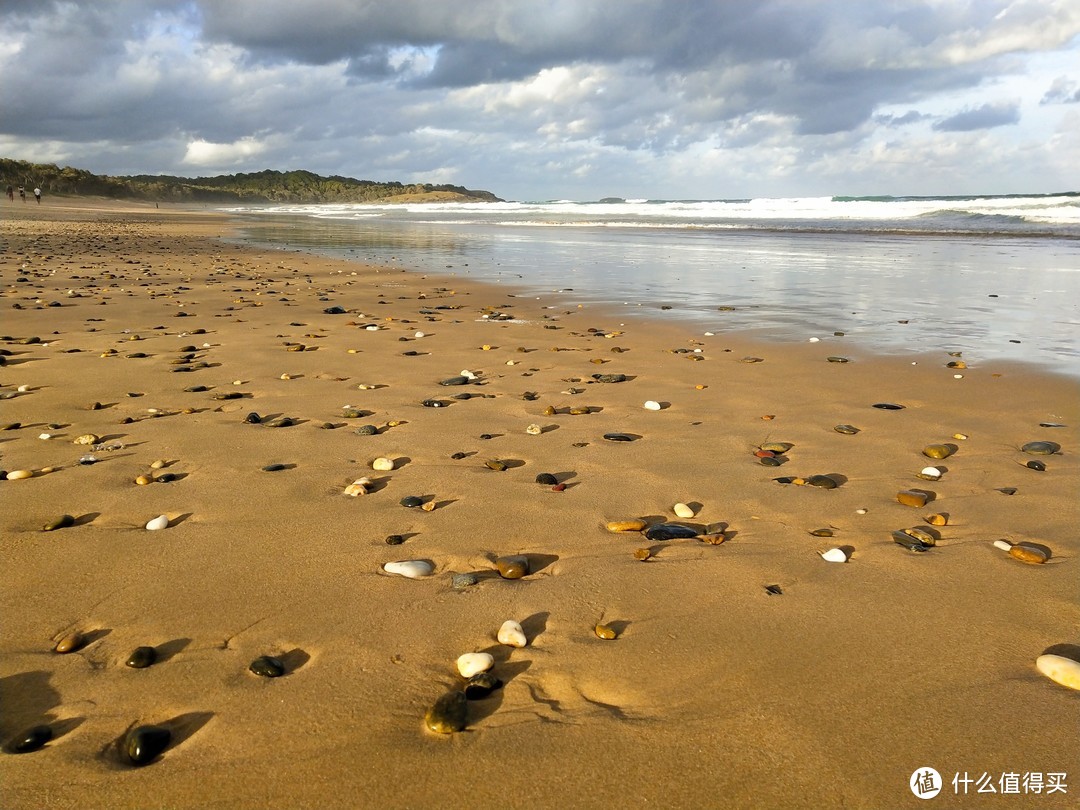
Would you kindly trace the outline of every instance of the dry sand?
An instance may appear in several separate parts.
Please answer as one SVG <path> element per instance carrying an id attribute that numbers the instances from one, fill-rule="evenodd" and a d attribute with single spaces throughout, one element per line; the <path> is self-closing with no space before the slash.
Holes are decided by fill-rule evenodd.
<path id="1" fill-rule="evenodd" d="M 49 724 L 57 737 L 40 752 L 0 755 L 3 807 L 884 807 L 921 806 L 907 786 L 916 767 L 936 767 L 948 783 L 937 803 L 985 807 L 1070 807 L 1080 789 L 1077 694 L 1039 675 L 1033 661 L 1048 649 L 1079 658 L 1078 382 L 1015 366 L 975 363 L 957 373 L 946 355 L 876 357 L 851 338 L 768 344 L 643 322 L 474 283 L 217 242 L 229 220 L 211 213 L 139 205 L 50 200 L 4 206 L 0 333 L 41 343 L 2 342 L 0 422 L 23 425 L 0 434 L 0 468 L 39 470 L 31 480 L 0 480 L 3 561 L 0 726 L 5 745 L 32 725 Z M 462 686 L 453 663 L 462 652 L 492 652 L 505 688 L 469 706 L 466 731 L 442 736 L 425 730 L 424 713 L 443 692 Z M 608 533 L 605 522 L 620 519 L 671 520 L 676 501 L 697 506 L 692 524 L 726 529 L 722 545 Z M 999 780 L 1004 773 L 1067 773 L 1068 794 L 951 796 L 956 772 Z M 135 724 L 166 724 L 174 743 L 146 768 L 122 764 L 116 741 Z M 915 554 L 890 536 L 940 511 L 950 515 L 935 549 Z M 1045 565 L 1025 565 L 991 545 L 999 538 L 1045 544 L 1054 554 Z M 528 554 L 535 571 L 521 581 L 499 579 L 492 560 L 502 554 Z M 1021 445 L 1037 439 L 1061 443 L 1043 473 L 1026 468 Z M 384 562 L 430 559 L 435 575 L 415 581 L 381 572 Z M 500 646 L 494 635 L 506 618 L 520 620 L 531 643 L 522 650 Z M 793 443 L 781 468 L 761 466 L 753 451 L 775 440 Z M 834 474 L 842 486 L 831 490 L 774 482 L 774 477 Z M 284 678 L 257 678 L 247 666 L 264 653 L 285 660 Z M 162 661 L 141 671 L 123 665 L 136 646 L 156 645 Z M 937 499 L 921 510 L 896 503 L 898 490 L 932 489 Z M 55 640 L 76 629 L 89 639 L 76 653 L 54 654 Z M 157 458 L 179 480 L 136 485 Z M 919 451 L 941 441 L 958 445 L 956 455 L 935 463 Z M 289 428 L 243 422 L 248 412 L 299 421 Z M 342 490 L 366 474 L 378 491 L 353 499 Z M 824 562 L 817 553 L 838 545 L 852 552 L 847 564 Z M 466 368 L 481 376 L 469 387 L 437 385 Z M 189 344 L 201 369 L 171 374 Z M 398 505 L 409 494 L 436 502 L 431 513 Z M 453 572 L 479 572 L 478 585 L 453 590 Z M 915 478 L 930 463 L 948 469 L 935 484 Z M 65 513 L 77 524 L 47 534 L 42 525 Z M 533 480 L 546 471 L 568 485 L 560 493 Z M 72 444 L 90 432 L 115 450 Z M 595 637 L 598 620 L 617 628 L 615 641 Z M 341 418 L 344 404 L 372 412 L 360 420 Z M 603 440 L 613 430 L 641 436 L 628 444 Z M 394 472 L 372 472 L 371 460 L 394 458 Z M 171 519 L 163 532 L 142 527 L 160 513 Z M 602 372 L 628 375 L 623 383 L 593 382 Z M 379 425 L 380 435 L 356 435 L 359 424 Z M 504 473 L 486 468 L 490 458 L 511 463 Z M 861 428 L 856 436 L 833 432 L 843 422 Z"/>

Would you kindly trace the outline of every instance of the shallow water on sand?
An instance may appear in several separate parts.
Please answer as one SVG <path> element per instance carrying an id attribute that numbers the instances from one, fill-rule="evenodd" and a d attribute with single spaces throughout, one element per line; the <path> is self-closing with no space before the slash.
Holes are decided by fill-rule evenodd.
<path id="1" fill-rule="evenodd" d="M 341 220 L 268 211 L 238 214 L 242 241 L 304 250 L 425 272 L 455 274 L 492 282 L 506 281 L 564 307 L 585 303 L 616 305 L 628 314 L 680 319 L 706 331 L 753 330 L 760 338 L 825 338 L 842 331 L 862 347 L 887 352 L 961 351 L 969 361 L 1004 359 L 1034 363 L 1056 372 L 1080 377 L 1080 240 L 982 235 L 672 229 L 589 226 L 570 227 L 435 221 L 386 214 Z"/>

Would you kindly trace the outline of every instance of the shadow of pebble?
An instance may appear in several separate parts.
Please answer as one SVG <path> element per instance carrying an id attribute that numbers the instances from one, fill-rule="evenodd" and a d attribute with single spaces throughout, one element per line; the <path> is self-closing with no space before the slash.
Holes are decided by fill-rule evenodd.
<path id="1" fill-rule="evenodd" d="M 285 675 L 287 676 L 306 665 L 311 659 L 310 655 L 300 648 L 295 648 L 278 656 L 286 668 Z"/>
<path id="2" fill-rule="evenodd" d="M 75 518 L 73 526 L 82 526 L 90 523 L 99 517 L 101 513 L 97 512 L 92 512 L 81 515 Z"/>
<path id="3" fill-rule="evenodd" d="M 45 671 L 28 671 L 0 678 L 0 704 L 5 708 L 0 715 L 0 738 L 6 740 L 11 736 L 22 732 L 32 726 L 47 722 L 50 712 L 62 703 L 60 693 L 48 683 L 53 674 Z"/>
<path id="4" fill-rule="evenodd" d="M 181 652 L 191 643 L 192 639 L 188 638 L 177 638 L 158 645 L 154 648 L 157 654 L 157 663 L 163 663 L 168 661 Z"/>
<path id="5" fill-rule="evenodd" d="M 1065 643 L 1051 645 L 1044 650 L 1042 654 L 1056 655 L 1074 660 L 1080 662 L 1080 645 Z"/>
<path id="6" fill-rule="evenodd" d="M 549 612 L 544 611 L 535 613 L 521 621 L 520 624 L 530 645 L 534 643 L 535 639 L 541 635 L 546 631 L 547 621 L 550 616 Z"/>
<path id="7" fill-rule="evenodd" d="M 630 620 L 614 620 L 603 622 L 609 627 L 613 629 L 616 633 L 618 638 L 621 638 L 625 633 L 631 624 Z"/>

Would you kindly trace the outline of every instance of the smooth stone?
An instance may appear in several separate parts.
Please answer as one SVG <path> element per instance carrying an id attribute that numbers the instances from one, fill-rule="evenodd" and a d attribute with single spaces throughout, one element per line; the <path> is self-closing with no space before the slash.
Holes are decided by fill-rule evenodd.
<path id="1" fill-rule="evenodd" d="M 497 633 L 497 640 L 501 643 L 505 645 L 517 648 L 524 648 L 527 644 L 527 638 L 520 623 L 514 620 L 506 620 L 501 626 Z"/>
<path id="2" fill-rule="evenodd" d="M 415 508 L 423 505 L 423 499 L 417 496 L 406 496 L 399 502 L 401 506 L 408 508 Z"/>
<path id="3" fill-rule="evenodd" d="M 994 547 L 1007 552 L 1011 551 L 1012 544 L 1002 538 L 993 542 Z"/>
<path id="4" fill-rule="evenodd" d="M 76 522 L 73 516 L 66 514 L 44 525 L 42 530 L 47 532 L 72 526 Z"/>
<path id="5" fill-rule="evenodd" d="M 697 539 L 702 542 L 712 545 L 721 545 L 728 539 L 726 534 L 719 532 L 714 532 L 712 533 L 698 535 Z"/>
<path id="6" fill-rule="evenodd" d="M 626 433 L 608 433 L 602 436 L 606 440 L 616 442 L 631 442 L 636 438 Z"/>
<path id="7" fill-rule="evenodd" d="M 136 485 L 143 486 L 148 485 L 154 482 L 154 479 L 152 475 L 143 474 L 138 476 L 137 476 L 134 482 Z"/>
<path id="8" fill-rule="evenodd" d="M 97 444 L 102 440 L 97 434 L 83 434 L 73 440 L 73 444 L 80 445 L 92 445 Z"/>
<path id="9" fill-rule="evenodd" d="M 158 459 L 151 463 L 150 467 L 155 470 L 164 468 L 168 462 L 162 459 Z"/>
<path id="10" fill-rule="evenodd" d="M 549 405 L 550 406 L 546 406 L 542 413 L 546 416 L 552 416 L 556 415 L 557 411 L 554 407 Z"/>
<path id="11" fill-rule="evenodd" d="M 763 362 L 765 360 L 763 358 L 751 356 L 741 358 L 740 362 L 750 364 Z"/>
<path id="12" fill-rule="evenodd" d="M 538 424 L 533 423 L 526 427 L 525 432 L 529 435 L 541 435 L 543 432 L 543 428 Z"/>
<path id="13" fill-rule="evenodd" d="M 443 386 L 456 386 L 465 385 L 471 382 L 470 378 L 466 376 L 460 375 L 461 376 L 456 376 L 442 380 L 439 384 Z"/>
<path id="14" fill-rule="evenodd" d="M 842 424 L 840 425 L 836 425 L 833 429 L 835 432 L 846 435 L 854 435 L 861 431 L 857 428 L 848 424 Z"/>
<path id="15" fill-rule="evenodd" d="M 592 378 L 601 383 L 617 383 L 625 381 L 628 379 L 625 374 L 592 374 Z"/>
<path id="16" fill-rule="evenodd" d="M 37 725 L 20 734 L 10 747 L 13 753 L 30 753 L 41 749 L 53 739 L 53 731 L 49 725 Z"/>
<path id="17" fill-rule="evenodd" d="M 905 406 L 893 403 L 877 403 L 872 406 L 877 409 L 890 410 L 902 410 Z"/>
<path id="18" fill-rule="evenodd" d="M 659 411 L 663 408 L 659 402 L 650 400 L 645 402 L 643 406 L 645 410 L 655 411 Z"/>
<path id="19" fill-rule="evenodd" d="M 348 419 L 360 418 L 365 415 L 365 411 L 349 406 L 347 406 L 342 409 L 342 417 Z"/>
<path id="20" fill-rule="evenodd" d="M 896 498 L 898 502 L 904 505 L 920 508 L 925 506 L 928 500 L 927 495 L 923 492 L 911 490 L 907 490 L 897 493 Z"/>
<path id="21" fill-rule="evenodd" d="M 459 590 L 474 586 L 479 583 L 479 577 L 473 573 L 457 573 L 452 576 L 451 581 L 451 587 L 455 589 Z"/>
<path id="22" fill-rule="evenodd" d="M 425 724 L 429 730 L 437 733 L 448 734 L 463 731 L 466 725 L 467 707 L 467 699 L 463 691 L 455 690 L 442 695 L 427 712 L 425 716 Z"/>
<path id="23" fill-rule="evenodd" d="M 927 546 L 936 546 L 937 537 L 932 533 L 919 527 L 911 527 L 900 531 Z"/>
<path id="24" fill-rule="evenodd" d="M 493 459 L 485 462 L 486 467 L 494 471 L 504 471 L 509 467 L 503 460 Z"/>
<path id="25" fill-rule="evenodd" d="M 480 673 L 489 671 L 494 665 L 494 659 L 492 655 L 488 653 L 478 652 L 462 654 L 456 660 L 456 666 L 457 670 L 462 677 L 468 679 Z"/>
<path id="26" fill-rule="evenodd" d="M 76 631 L 72 631 L 61 638 L 54 647 L 54 652 L 61 654 L 68 654 L 76 651 L 82 647 L 86 640 L 82 633 Z"/>
<path id="27" fill-rule="evenodd" d="M 125 738 L 123 750 L 129 762 L 134 765 L 139 766 L 149 764 L 168 748 L 172 740 L 172 734 L 170 730 L 161 726 L 145 725 L 133 729 Z"/>
<path id="28" fill-rule="evenodd" d="M 927 516 L 925 519 L 928 524 L 936 526 L 944 526 L 948 524 L 948 515 L 943 513 L 935 513 Z"/>
<path id="29" fill-rule="evenodd" d="M 541 473 L 536 476 L 535 482 L 539 484 L 551 486 L 557 485 L 559 483 L 557 479 L 554 475 L 547 473 Z"/>
<path id="30" fill-rule="evenodd" d="M 593 411 L 590 406 L 574 406 L 569 409 L 568 413 L 571 415 L 585 415 L 589 414 Z"/>
<path id="31" fill-rule="evenodd" d="M 934 481 L 939 480 L 942 474 L 941 470 L 935 467 L 924 467 L 917 475 L 920 479 Z"/>
<path id="32" fill-rule="evenodd" d="M 496 558 L 496 567 L 501 577 L 505 579 L 519 579 L 529 574 L 530 565 L 528 557 L 524 555 L 511 555 Z"/>
<path id="33" fill-rule="evenodd" d="M 248 424 L 260 424 L 262 421 L 262 417 L 256 412 L 249 412 L 244 419 L 244 422 Z"/>
<path id="34" fill-rule="evenodd" d="M 825 489 L 832 489 L 837 488 L 838 484 L 834 479 L 826 475 L 812 475 L 807 480 L 807 485 Z"/>
<path id="35" fill-rule="evenodd" d="M 272 472 L 281 471 L 287 469 L 286 464 L 276 463 L 274 464 L 267 465 L 262 468 L 262 471 L 268 472 Z"/>
<path id="36" fill-rule="evenodd" d="M 833 363 L 846 363 L 850 362 L 848 358 L 840 356 L 830 356 L 826 358 L 828 362 Z"/>
<path id="37" fill-rule="evenodd" d="M 691 518 L 695 516 L 695 512 L 691 507 L 684 503 L 680 502 L 675 504 L 673 507 L 673 511 L 675 515 L 681 518 Z"/>
<path id="38" fill-rule="evenodd" d="M 950 456 L 956 451 L 957 447 L 947 444 L 936 444 L 926 446 L 922 451 L 923 455 L 929 458 L 938 459 L 944 459 Z"/>
<path id="39" fill-rule="evenodd" d="M 376 471 L 392 471 L 395 467 L 395 462 L 389 458 L 379 457 L 372 462 L 372 469 Z"/>
<path id="40" fill-rule="evenodd" d="M 649 526 L 645 521 L 638 519 L 633 520 L 611 521 L 606 524 L 607 531 L 615 533 L 634 532 L 640 532 L 645 530 Z"/>
<path id="41" fill-rule="evenodd" d="M 811 536 L 820 537 L 833 537 L 835 533 L 832 529 L 826 528 L 810 531 Z"/>
<path id="42" fill-rule="evenodd" d="M 833 548 L 821 554 L 822 559 L 829 562 L 846 563 L 848 558 L 847 554 L 842 548 Z"/>
<path id="43" fill-rule="evenodd" d="M 773 455 L 759 456 L 759 463 L 764 466 L 775 467 L 781 466 L 784 462 L 784 460 Z"/>
<path id="44" fill-rule="evenodd" d="M 1043 654 L 1036 659 L 1036 666 L 1039 672 L 1058 684 L 1074 690 L 1080 690 L 1080 662 L 1061 656 L 1050 654 Z"/>
<path id="45" fill-rule="evenodd" d="M 405 540 L 404 536 L 397 534 L 392 534 L 387 536 L 384 540 L 385 544 L 394 546 L 403 544 Z"/>
<path id="46" fill-rule="evenodd" d="M 759 449 L 765 451 L 778 454 L 784 454 L 791 450 L 794 446 L 794 443 L 784 442 L 771 442 L 760 445 Z"/>
<path id="47" fill-rule="evenodd" d="M 169 518 L 165 515 L 160 515 L 146 523 L 145 528 L 152 531 L 161 530 L 167 528 L 169 524 Z"/>
<path id="48" fill-rule="evenodd" d="M 6 478 L 8 480 L 18 480 L 32 478 L 35 473 L 31 470 L 15 470 L 7 473 Z"/>
<path id="49" fill-rule="evenodd" d="M 261 677 L 274 678 L 284 675 L 285 671 L 285 665 L 281 660 L 275 657 L 265 655 L 260 656 L 253 660 L 249 666 L 249 671 Z"/>
<path id="50" fill-rule="evenodd" d="M 154 647 L 148 646 L 140 646 L 133 651 L 125 662 L 126 666 L 131 668 L 138 669 L 146 668 L 154 664 L 157 659 L 157 653 Z"/>
<path id="51" fill-rule="evenodd" d="M 666 523 L 662 523 L 647 529 L 645 537 L 650 540 L 663 541 L 675 539 L 684 539 L 696 537 L 701 533 L 699 531 L 691 527 L 678 524 Z"/>
<path id="52" fill-rule="evenodd" d="M 439 408 L 444 407 L 444 403 L 442 401 L 430 399 L 426 399 L 421 402 L 421 405 L 425 407 L 435 408 Z"/>
<path id="53" fill-rule="evenodd" d="M 614 628 L 607 624 L 597 623 L 594 628 L 595 635 L 600 639 L 609 640 L 617 639 L 617 633 Z"/>
<path id="54" fill-rule="evenodd" d="M 1030 469 L 1041 472 L 1046 470 L 1046 465 L 1042 462 L 1038 460 L 1032 460 L 1027 462 L 1025 466 Z"/>
<path id="55" fill-rule="evenodd" d="M 635 559 L 642 561 L 646 561 L 652 557 L 652 550 L 646 547 L 642 547 L 635 550 L 634 555 Z"/>
<path id="56" fill-rule="evenodd" d="M 1022 446 L 1021 450 L 1026 453 L 1038 455 L 1052 455 L 1058 453 L 1061 449 L 1059 444 L 1051 441 L 1036 441 L 1027 443 Z"/>
<path id="57" fill-rule="evenodd" d="M 892 535 L 894 542 L 912 551 L 919 552 L 924 552 L 929 550 L 932 546 L 926 544 L 911 536 L 904 531 L 893 531 Z"/>
<path id="58" fill-rule="evenodd" d="M 1018 543 L 1012 546 L 1009 550 L 1010 556 L 1023 562 L 1031 564 L 1044 564 L 1049 557 L 1042 550 L 1034 547 Z"/>
<path id="59" fill-rule="evenodd" d="M 387 573 L 399 575 L 407 578 L 416 579 L 425 577 L 430 575 L 434 572 L 435 568 L 433 564 L 426 560 L 404 560 L 402 561 L 388 562 L 382 566 Z"/>
<path id="60" fill-rule="evenodd" d="M 491 672 L 481 672 L 469 678 L 464 690 L 464 693 L 467 700 L 481 700 L 487 698 L 490 694 L 503 686 L 503 682 Z"/>

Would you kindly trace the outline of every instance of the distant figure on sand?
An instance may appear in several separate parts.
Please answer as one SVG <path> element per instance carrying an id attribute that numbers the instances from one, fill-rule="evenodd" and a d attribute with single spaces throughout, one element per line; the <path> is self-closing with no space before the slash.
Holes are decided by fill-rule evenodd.
<path id="1" fill-rule="evenodd" d="M 33 192 L 37 203 L 40 204 L 42 191 L 39 187 L 35 187 L 34 192 Z"/>
<path id="2" fill-rule="evenodd" d="M 25 188 L 21 184 L 18 188 L 18 192 L 21 200 L 25 203 L 26 199 L 25 194 Z"/>
<path id="3" fill-rule="evenodd" d="M 14 201 L 14 192 L 13 187 L 9 184 L 7 187 L 7 195 L 10 201 Z"/>

